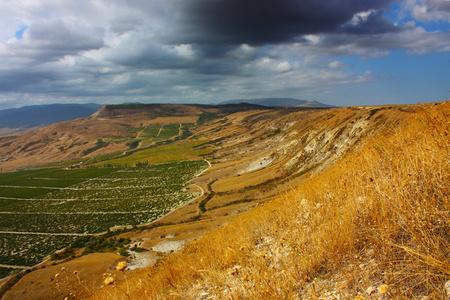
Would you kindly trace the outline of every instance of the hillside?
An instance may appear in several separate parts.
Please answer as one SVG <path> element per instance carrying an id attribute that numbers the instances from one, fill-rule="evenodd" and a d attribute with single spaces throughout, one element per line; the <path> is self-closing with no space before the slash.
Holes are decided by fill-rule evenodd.
<path id="1" fill-rule="evenodd" d="M 0 110 L 0 128 L 6 128 L 15 129 L 19 128 L 23 129 L 47 126 L 51 124 L 89 116 L 98 110 L 101 106 L 97 104 L 52 104 L 48 105 L 44 105 L 26 106 L 21 108 Z"/>
<path id="2" fill-rule="evenodd" d="M 143 296 L 153 299 L 412 299 L 444 299 L 449 296 L 450 262 L 448 255 L 450 249 L 449 222 L 449 162 L 450 106 L 448 102 L 410 108 L 407 121 L 371 137 L 360 149 L 325 171 L 309 178 L 286 194 L 243 215 L 226 226 L 206 235 L 180 252 L 167 258 L 154 267 L 134 273 L 129 271 L 127 278 L 117 278 L 113 286 L 96 295 L 92 299 L 138 299 Z"/>
<path id="3" fill-rule="evenodd" d="M 115 272 L 117 262 L 124 259 L 117 255 L 96 253 L 44 265 L 25 275 L 6 292 L 4 299 L 24 298 L 38 294 L 43 298 L 64 298 L 71 293 L 78 298 L 91 296 L 95 299 L 158 298 L 181 299 L 265 298 L 312 299 L 352 299 L 358 295 L 371 299 L 381 284 L 389 285 L 389 295 L 405 297 L 428 295 L 437 299 L 444 294 L 443 284 L 448 280 L 448 213 L 448 127 L 449 103 L 437 104 L 405 106 L 352 107 L 315 110 L 268 108 L 249 105 L 200 106 L 154 105 L 140 107 L 106 106 L 90 118 L 57 124 L 25 136 L 7 136 L 0 143 L 0 153 L 13 154 L 14 160 L 1 163 L 2 168 L 24 166 L 33 155 L 35 164 L 46 163 L 45 167 L 65 166 L 90 167 L 115 166 L 123 168 L 132 164 L 149 164 L 200 158 L 209 161 L 210 167 L 191 182 L 191 189 L 202 189 L 202 196 L 182 206 L 153 223 L 116 236 L 148 250 L 145 255 L 148 267 Z M 115 274 L 115 288 L 107 287 L 99 294 L 103 273 Z M 47 282 L 64 269 L 66 279 Z M 138 258 L 128 258 L 129 265 L 136 265 Z M 47 143 L 38 142 L 38 138 L 47 138 Z M 25 139 L 31 143 L 26 147 L 22 144 Z"/>

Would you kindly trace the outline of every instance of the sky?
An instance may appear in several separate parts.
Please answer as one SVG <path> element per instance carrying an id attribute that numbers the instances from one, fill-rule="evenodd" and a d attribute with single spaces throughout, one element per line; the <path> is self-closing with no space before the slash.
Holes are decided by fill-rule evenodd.
<path id="1" fill-rule="evenodd" d="M 0 109 L 52 103 L 89 103 L 110 104 L 130 102 L 153 103 L 219 103 L 227 100 L 265 98 L 295 98 L 340 106 L 398 104 L 442 101 L 450 99 L 450 0 L 160 0 L 0 0 Z"/>

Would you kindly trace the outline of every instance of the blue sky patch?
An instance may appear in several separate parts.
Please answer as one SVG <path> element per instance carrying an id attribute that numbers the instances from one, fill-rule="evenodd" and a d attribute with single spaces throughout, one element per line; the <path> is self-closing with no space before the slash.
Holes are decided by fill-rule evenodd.
<path id="1" fill-rule="evenodd" d="M 16 38 L 20 40 L 21 39 L 23 38 L 23 34 L 28 27 L 29 26 L 23 25 L 21 26 L 20 26 L 18 30 L 17 30 L 15 34 Z"/>

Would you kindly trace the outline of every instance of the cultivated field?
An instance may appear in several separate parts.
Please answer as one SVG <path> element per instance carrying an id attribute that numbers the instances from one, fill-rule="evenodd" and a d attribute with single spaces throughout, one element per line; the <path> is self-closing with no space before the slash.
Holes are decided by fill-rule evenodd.
<path id="1" fill-rule="evenodd" d="M 208 163 L 204 160 L 175 162 L 156 165 L 143 165 L 135 167 L 94 168 L 70 170 L 58 169 L 37 170 L 0 174 L 0 276 L 8 275 L 9 269 L 34 265 L 53 252 L 66 246 L 79 236 L 99 234 L 117 226 L 136 225 L 152 222 L 177 207 L 199 196 L 201 192 L 191 193 L 183 192 L 190 180 L 207 167 Z"/>

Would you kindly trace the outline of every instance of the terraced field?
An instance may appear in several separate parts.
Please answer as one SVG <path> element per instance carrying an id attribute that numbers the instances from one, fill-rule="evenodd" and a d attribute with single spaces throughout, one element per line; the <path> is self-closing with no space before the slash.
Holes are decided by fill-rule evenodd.
<path id="1" fill-rule="evenodd" d="M 55 169 L 39 170 L 0 174 L 0 276 L 7 276 L 9 265 L 12 269 L 34 265 L 56 250 L 63 248 L 79 236 L 96 234 L 107 231 L 116 226 L 141 224 L 151 222 L 181 205 L 199 196 L 199 193 L 188 193 L 184 192 L 189 180 L 208 167 L 208 163 L 204 160 L 175 162 L 156 165 L 132 167 L 79 169 L 75 170 Z"/>

